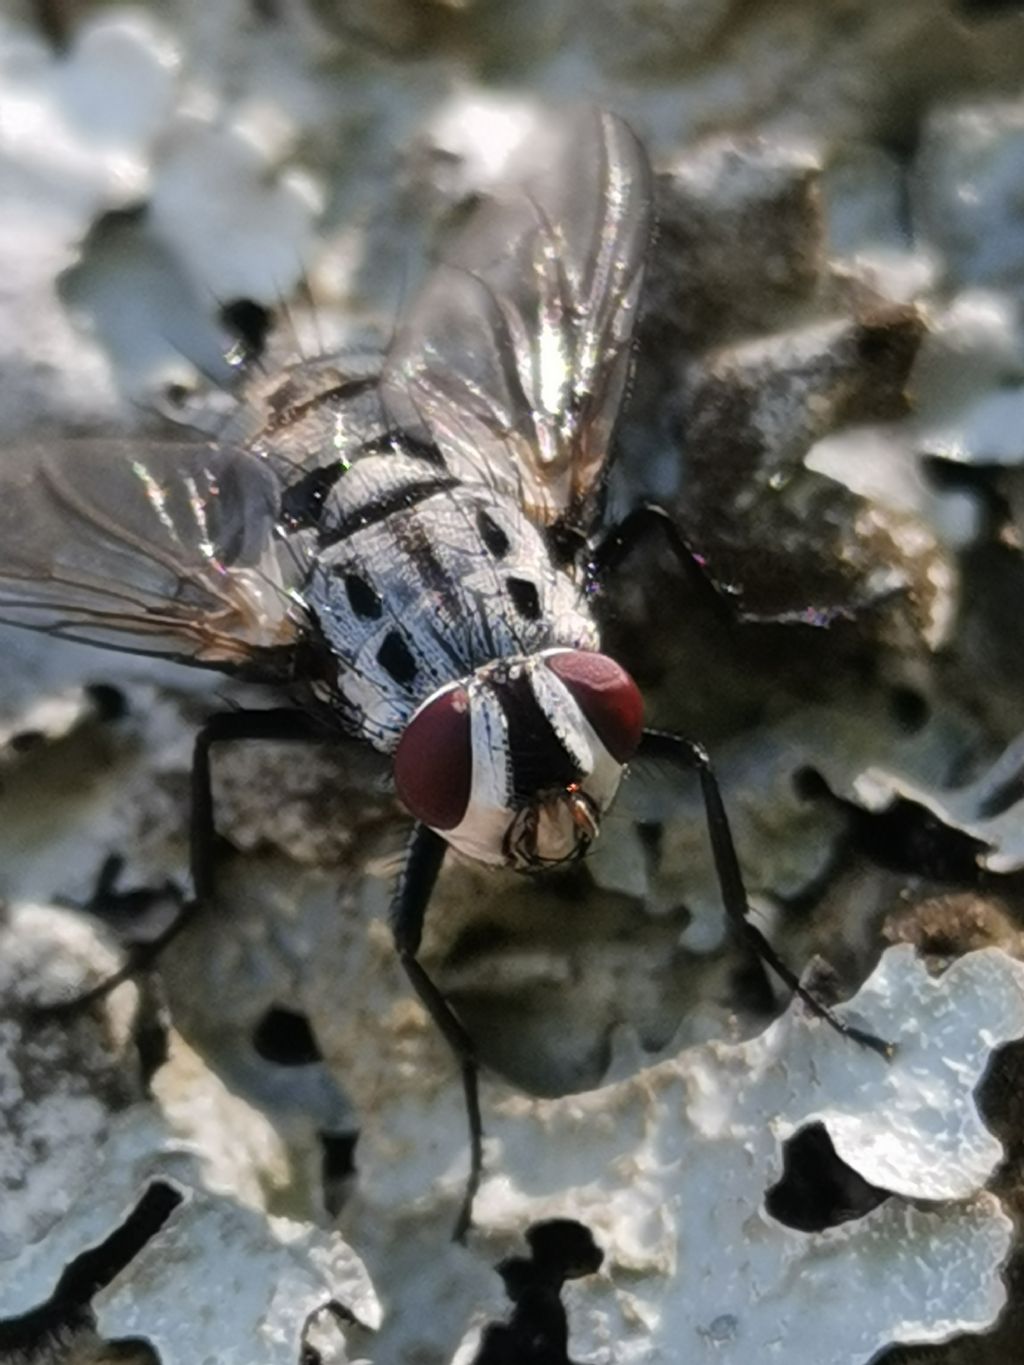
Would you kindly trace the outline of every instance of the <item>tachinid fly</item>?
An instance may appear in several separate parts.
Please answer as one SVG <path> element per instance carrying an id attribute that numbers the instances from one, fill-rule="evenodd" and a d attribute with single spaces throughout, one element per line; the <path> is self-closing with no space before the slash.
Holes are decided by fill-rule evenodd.
<path id="1" fill-rule="evenodd" d="M 457 1017 L 416 960 L 424 916 L 447 846 L 484 862 L 530 871 L 575 859 L 595 840 L 628 763 L 699 773 L 726 911 L 750 944 L 796 990 L 798 983 L 747 919 L 745 894 L 720 797 L 702 748 L 684 738 L 643 730 L 641 698 L 626 670 L 602 653 L 589 603 L 603 575 L 648 531 L 661 535 L 685 559 L 687 551 L 663 512 L 642 506 L 614 528 L 602 524 L 607 455 L 626 382 L 651 226 L 652 180 L 646 156 L 630 129 L 613 114 L 591 111 L 568 118 L 533 154 L 523 179 L 475 207 L 405 316 L 386 355 L 362 368 L 345 356 L 300 363 L 276 378 L 213 441 L 37 443 L 6 453 L 0 478 L 0 613 L 4 620 L 62 636 L 233 672 L 288 690 L 293 707 L 215 714 L 196 739 L 193 789 L 193 908 L 214 894 L 210 745 L 228 739 L 356 737 L 391 756 L 396 790 L 415 820 L 392 904 L 395 943 L 412 984 L 462 1061 L 472 1143 L 471 1172 L 456 1235 L 465 1231 L 480 1174 L 481 1134 L 473 1048 Z M 829 1017 L 835 1026 L 884 1051 L 884 1044 Z"/>

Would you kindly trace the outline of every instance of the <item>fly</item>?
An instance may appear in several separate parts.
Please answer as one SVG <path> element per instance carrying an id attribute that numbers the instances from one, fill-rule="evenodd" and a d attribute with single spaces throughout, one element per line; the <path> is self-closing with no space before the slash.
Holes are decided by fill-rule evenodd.
<path id="1" fill-rule="evenodd" d="M 591 603 L 604 578 L 646 534 L 662 535 L 685 564 L 690 553 L 663 510 L 640 506 L 615 527 L 602 517 L 609 448 L 627 379 L 651 229 L 653 180 L 645 152 L 625 122 L 593 109 L 568 119 L 534 156 L 530 173 L 475 208 L 408 311 L 387 354 L 363 364 L 332 357 L 297 364 L 264 386 L 215 440 L 37 442 L 9 452 L 0 472 L 0 612 L 3 620 L 60 636 L 244 675 L 288 692 L 291 706 L 215 714 L 198 733 L 194 751 L 190 911 L 215 893 L 210 748 L 226 740 L 362 741 L 390 758 L 396 791 L 414 820 L 391 911 L 395 945 L 411 984 L 460 1059 L 471 1137 L 470 1173 L 455 1236 L 465 1234 L 481 1172 L 481 1129 L 474 1048 L 459 1018 L 417 960 L 426 909 L 448 847 L 483 863 L 529 872 L 577 860 L 591 847 L 628 767 L 699 775 L 724 907 L 733 927 L 807 1004 L 842 1032 L 888 1056 L 887 1044 L 839 1020 L 803 989 L 747 916 L 746 892 L 718 788 L 703 747 L 683 737 L 645 729 L 640 691 L 625 669 L 602 651 Z"/>

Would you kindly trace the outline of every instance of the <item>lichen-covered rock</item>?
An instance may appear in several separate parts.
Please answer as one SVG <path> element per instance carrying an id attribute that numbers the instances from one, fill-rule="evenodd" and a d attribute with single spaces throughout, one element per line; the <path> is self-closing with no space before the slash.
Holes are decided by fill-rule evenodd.
<path id="1" fill-rule="evenodd" d="M 0 245 L 6 264 L 0 295 L 0 360 L 4 375 L 0 420 L 7 435 L 31 423 L 112 424 L 125 418 L 116 383 L 95 342 L 77 330 L 57 296 L 57 277 L 73 262 L 75 249 L 97 215 L 134 205 L 148 191 L 152 150 L 174 100 L 176 52 L 165 31 L 143 13 L 121 18 L 101 18 L 79 30 L 72 50 L 63 59 L 48 49 L 41 35 L 9 16 L 0 24 L 0 121 L 8 131 L 0 151 L 0 176 L 6 205 Z"/>
<path id="2" fill-rule="evenodd" d="M 525 136 L 583 97 L 625 113 L 652 151 L 661 223 L 610 505 L 622 513 L 645 495 L 667 503 L 701 561 L 688 576 L 655 543 L 638 548 L 603 601 L 607 643 L 641 680 L 651 719 L 706 739 L 718 767 L 758 925 L 795 968 L 823 950 L 850 991 L 870 972 L 886 934 L 919 944 L 933 965 L 990 940 L 1018 953 L 1024 491 L 1016 192 L 1024 21 L 1010 10 L 918 0 L 894 7 L 634 0 L 626 4 L 225 0 L 214 7 L 37 7 L 61 23 L 45 37 L 28 5 L 1 21 L 0 426 L 152 430 L 142 402 L 244 441 L 293 388 L 280 367 L 331 348 L 386 344 L 441 235 L 472 197 L 500 183 Z M 423 959 L 469 1026 L 485 1065 L 549 1101 L 486 1084 L 487 1183 L 469 1248 L 447 1242 L 467 1167 L 466 1124 L 456 1067 L 404 982 L 385 923 L 391 871 L 407 825 L 377 767 L 351 752 L 297 756 L 287 745 L 216 754 L 219 900 L 189 925 L 159 964 L 155 1021 L 127 987 L 86 1017 L 27 1027 L 23 1001 L 72 993 L 121 962 L 113 937 L 42 902 L 89 902 L 123 938 L 138 942 L 188 891 L 188 771 L 194 730 L 214 706 L 273 702 L 235 683 L 4 634 L 0 693 L 0 867 L 9 904 L 0 942 L 1 1311 L 44 1310 L 46 1361 L 218 1359 L 505 1364 L 530 1358 L 752 1360 L 773 1351 L 772 1314 L 796 1365 L 869 1360 L 894 1340 L 934 1341 L 992 1321 L 1009 1231 L 983 1184 L 997 1156 L 969 1095 L 994 1041 L 1018 1031 L 1019 971 L 993 955 L 975 955 L 935 981 L 897 952 L 850 1007 L 903 1045 L 890 1069 L 794 1013 L 759 1039 L 774 989 L 727 939 L 696 786 L 626 790 L 590 865 L 536 882 L 448 864 L 426 930 Z M 97 1292 L 53 1312 L 53 1291 L 80 1256 L 155 1210 L 164 1220 Z M 338 1219 L 389 1307 L 376 1342 L 328 1301 L 374 1323 L 373 1295 L 330 1222 Z M 241 403 L 205 382 L 230 385 L 267 331 L 264 370 L 244 380 Z M 993 1110 L 1012 1153 L 1018 1110 Z M 1004 1172 L 994 1188 L 1016 1211 L 1020 1194 Z M 296 422 L 291 447 L 300 455 L 314 428 Z"/>
<path id="3" fill-rule="evenodd" d="M 938 248 L 950 271 L 961 284 L 988 287 L 1007 287 L 1019 298 L 1024 287 L 1024 235 L 1020 230 L 1016 191 L 1024 165 L 1024 105 L 1018 100 L 993 100 L 937 109 L 923 124 L 921 147 L 913 181 L 915 221 L 920 234 Z"/>
<path id="4" fill-rule="evenodd" d="M 301 1356 L 308 1325 L 318 1317 L 318 1336 L 329 1335 L 324 1310 L 333 1318 L 333 1350 L 343 1350 L 347 1322 L 372 1329 L 380 1323 L 380 1307 L 362 1264 L 339 1235 L 267 1215 L 238 1201 L 229 1191 L 206 1186 L 192 1151 L 174 1145 L 157 1121 L 140 1110 L 125 1117 L 111 1135 L 88 1190 L 45 1239 L 30 1246 L 9 1266 L 0 1288 L 0 1348 L 40 1351 L 80 1316 L 93 1317 L 98 1337 L 113 1341 L 138 1340 L 149 1346 L 164 1365 L 215 1359 L 224 1363 L 258 1360 L 293 1365 Z"/>
<path id="5" fill-rule="evenodd" d="M 70 912 L 26 904 L 4 906 L 0 923 L 0 1262 L 49 1230 L 92 1185 L 114 1116 L 142 1095 L 141 1067 L 134 1036 L 134 987 L 127 984 L 110 998 L 107 1006 L 72 1019 L 38 1016 L 32 1010 L 97 984 L 121 965 L 115 948 L 90 925 Z"/>
<path id="6" fill-rule="evenodd" d="M 566 1289 L 572 1352 L 622 1362 L 662 1358 L 747 1362 L 775 1352 L 825 1365 L 868 1362 L 885 1342 L 943 1340 L 955 1322 L 982 1328 L 992 1323 L 1005 1298 L 996 1273 L 1010 1246 L 1010 1224 L 982 1187 L 1001 1158 L 1001 1147 L 983 1127 L 972 1100 L 993 1043 L 1024 1033 L 1024 969 L 994 949 L 971 954 L 937 980 L 904 948 L 891 951 L 846 1011 L 897 1043 L 891 1065 L 794 1012 L 749 1044 L 696 1048 L 600 1092 L 542 1103 L 509 1096 L 498 1105 L 493 1152 L 501 1164 L 484 1186 L 479 1204 L 479 1236 L 501 1243 L 528 1222 L 558 1217 L 587 1225 L 605 1256 L 600 1275 Z M 809 1169 L 805 1178 L 826 1230 L 798 1232 L 765 1210 L 765 1196 L 783 1174 L 784 1147 L 815 1124 L 825 1127 L 837 1159 L 889 1199 L 829 1215 L 831 1171 Z M 836 1314 L 835 1303 L 855 1299 L 857 1313 Z M 775 1188 L 772 1207 L 783 1216 L 788 1206 Z"/>
<path id="7" fill-rule="evenodd" d="M 655 259 L 645 310 L 670 330 L 675 346 L 712 343 L 725 334 L 755 335 L 771 328 L 785 312 L 807 302 L 817 287 L 823 267 L 824 228 L 819 186 L 820 166 L 810 147 L 751 139 L 718 138 L 689 151 L 659 179 L 657 198 L 661 247 Z"/>

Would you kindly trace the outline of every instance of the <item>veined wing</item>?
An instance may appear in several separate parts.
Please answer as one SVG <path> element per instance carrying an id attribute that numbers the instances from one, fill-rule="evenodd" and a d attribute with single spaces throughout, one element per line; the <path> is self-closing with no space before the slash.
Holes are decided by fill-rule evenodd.
<path id="1" fill-rule="evenodd" d="M 504 486 L 538 525 L 588 530 L 596 514 L 607 455 L 630 364 L 631 343 L 651 225 L 651 175 L 645 153 L 627 124 L 609 113 L 590 110 L 565 121 L 551 144 L 537 150 L 531 164 L 543 167 L 521 185 L 480 205 L 444 255 L 405 320 L 385 366 L 381 391 L 386 405 L 409 428 L 423 427 L 456 477 Z"/>
<path id="2" fill-rule="evenodd" d="M 279 677 L 285 657 L 297 638 L 301 615 L 291 593 L 299 578 L 299 559 L 276 536 L 282 488 L 274 472 L 253 453 L 201 443 L 118 440 L 32 441 L 0 451 L 0 620 L 84 642 L 214 667 Z"/>

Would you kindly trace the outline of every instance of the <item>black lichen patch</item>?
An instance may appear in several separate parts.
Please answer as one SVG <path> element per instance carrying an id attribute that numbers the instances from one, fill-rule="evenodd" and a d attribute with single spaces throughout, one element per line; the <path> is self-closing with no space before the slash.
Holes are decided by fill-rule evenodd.
<path id="1" fill-rule="evenodd" d="M 787 1226 L 802 1232 L 818 1232 L 865 1216 L 889 1197 L 889 1192 L 871 1184 L 839 1158 L 824 1125 L 813 1123 L 802 1129 L 786 1142 L 784 1149 L 784 1167 L 782 1179 L 766 1192 L 765 1208 L 773 1218 Z"/>
<path id="2" fill-rule="evenodd" d="M 340 1213 L 348 1197 L 357 1173 L 355 1155 L 358 1139 L 358 1132 L 335 1133 L 321 1132 L 319 1136 L 321 1151 L 321 1177 L 324 1205 L 329 1215 L 335 1217 Z"/>
<path id="3" fill-rule="evenodd" d="M 593 1274 L 604 1259 L 588 1228 L 572 1220 L 558 1219 L 532 1225 L 526 1235 L 531 1257 L 511 1257 L 497 1265 L 514 1308 L 507 1323 L 491 1324 L 484 1331 L 474 1365 L 573 1365 L 568 1353 L 568 1324 L 560 1292 L 566 1280 Z"/>

